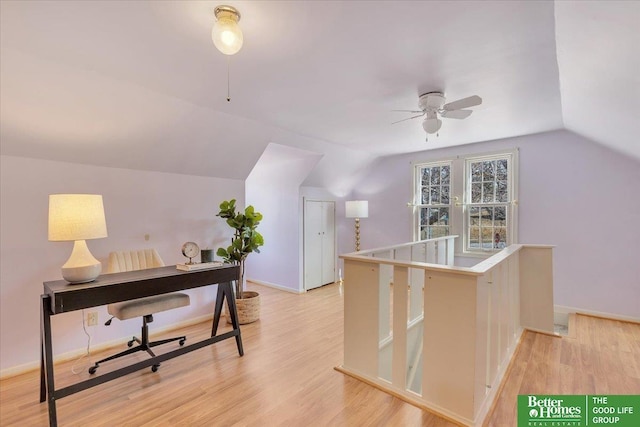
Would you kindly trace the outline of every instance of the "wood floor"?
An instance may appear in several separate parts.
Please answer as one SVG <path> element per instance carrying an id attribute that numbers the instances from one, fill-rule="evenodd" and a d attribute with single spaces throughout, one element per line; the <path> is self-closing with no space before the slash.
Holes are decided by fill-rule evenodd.
<path id="1" fill-rule="evenodd" d="M 343 304 L 339 285 L 332 285 L 299 295 L 250 284 L 250 289 L 259 291 L 262 296 L 261 321 L 242 327 L 245 357 L 238 357 L 235 340 L 228 340 L 163 363 L 159 371 L 154 373 L 147 369 L 62 399 L 58 401 L 58 421 L 61 426 L 398 426 L 451 426 L 455 425 L 334 370 L 342 361 Z M 558 338 L 532 333 L 525 335 L 491 419 L 486 424 L 490 426 L 515 426 L 516 394 L 575 394 L 598 393 L 640 394 L 640 325 L 577 316 L 575 338 Z M 47 404 L 38 402 L 39 372 L 32 372 L 0 381 L 0 426 L 48 426 Z M 89 377 L 84 368 L 78 376 L 71 373 L 71 361 L 56 365 L 56 384 L 58 388 Z M 211 325 L 202 323 L 182 330 L 192 340 L 207 337 Z M 102 365 L 101 370 L 122 366 L 120 362 Z M 93 361 L 113 351 L 92 354 Z M 134 359 L 141 360 L 145 357 L 140 352 Z"/>

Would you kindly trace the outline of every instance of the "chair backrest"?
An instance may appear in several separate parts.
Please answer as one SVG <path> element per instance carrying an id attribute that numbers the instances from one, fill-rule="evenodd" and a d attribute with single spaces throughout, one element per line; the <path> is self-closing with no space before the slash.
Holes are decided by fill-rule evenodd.
<path id="1" fill-rule="evenodd" d="M 111 252 L 109 255 L 107 273 L 112 273 L 139 270 L 143 269 L 166 266 L 158 253 L 155 249 L 142 249 L 144 250 L 123 251 Z"/>

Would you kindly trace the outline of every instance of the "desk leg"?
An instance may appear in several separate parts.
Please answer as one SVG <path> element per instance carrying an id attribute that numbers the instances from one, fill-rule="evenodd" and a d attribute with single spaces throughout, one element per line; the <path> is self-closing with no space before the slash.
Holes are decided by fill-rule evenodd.
<path id="1" fill-rule="evenodd" d="M 44 323 L 44 317 L 43 310 L 40 310 L 40 404 L 46 400 L 46 388 L 45 373 L 44 350 L 44 342 L 43 338 L 44 330 L 43 321 Z M 45 298 L 45 296 L 41 294 L 41 298 Z"/>
<path id="2" fill-rule="evenodd" d="M 41 308 L 42 324 L 43 329 L 42 334 L 44 338 L 44 351 L 45 355 L 44 360 L 46 371 L 46 381 L 48 402 L 49 420 L 50 427 L 57 427 L 57 419 L 55 395 L 54 376 L 52 345 L 50 303 L 50 297 L 47 295 L 42 295 L 41 300 L 42 304 Z"/>
<path id="3" fill-rule="evenodd" d="M 238 350 L 240 357 L 244 354 L 241 337 L 236 306 L 235 301 L 235 297 L 233 293 L 231 282 L 218 283 L 218 289 L 216 299 L 212 331 L 211 337 L 216 335 L 221 315 L 223 303 L 225 298 L 227 299 L 227 306 L 232 323 L 233 329 L 238 331 L 238 335 L 235 337 Z"/>

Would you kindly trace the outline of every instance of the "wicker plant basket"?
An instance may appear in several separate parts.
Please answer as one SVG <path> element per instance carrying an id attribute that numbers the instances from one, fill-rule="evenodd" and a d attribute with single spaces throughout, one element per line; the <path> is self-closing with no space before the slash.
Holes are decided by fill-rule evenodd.
<path id="1" fill-rule="evenodd" d="M 260 296 L 257 292 L 249 291 L 244 291 L 242 294 L 244 298 L 235 300 L 238 314 L 239 324 L 248 324 L 259 320 L 260 312 Z M 226 318 L 228 323 L 231 324 L 231 319 L 227 312 Z"/>

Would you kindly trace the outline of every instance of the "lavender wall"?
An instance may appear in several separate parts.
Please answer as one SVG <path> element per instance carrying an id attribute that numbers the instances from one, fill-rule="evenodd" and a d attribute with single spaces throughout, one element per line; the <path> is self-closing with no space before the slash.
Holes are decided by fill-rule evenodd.
<path id="1" fill-rule="evenodd" d="M 39 300 L 43 281 L 61 279 L 60 268 L 71 253 L 72 242 L 47 242 L 48 195 L 54 193 L 95 193 L 103 195 L 108 232 L 108 238 L 87 241 L 93 255 L 105 264 L 109 251 L 156 247 L 167 264 L 182 262 L 181 245 L 186 241 L 193 240 L 203 247 L 216 247 L 228 241 L 230 233 L 215 215 L 220 200 L 234 198 L 244 204 L 244 185 L 242 181 L 90 166 L 7 156 L 1 156 L 0 195 L 0 370 L 37 361 L 39 357 Z M 82 315 L 81 311 L 54 316 L 53 321 L 56 354 L 83 348 L 87 342 L 82 330 Z M 158 314 L 151 328 L 155 328 L 211 313 L 216 289 L 206 288 L 191 292 L 191 306 Z M 115 321 L 108 328 L 101 324 L 108 319 L 105 307 L 98 308 L 100 326 L 88 328 L 94 345 L 139 333 L 140 320 Z"/>
<path id="2" fill-rule="evenodd" d="M 519 239 L 521 243 L 557 244 L 554 254 L 555 304 L 640 319 L 640 161 L 612 151 L 568 131 L 557 131 L 542 134 L 422 152 L 385 158 L 372 168 L 370 174 L 357 186 L 359 193 L 351 195 L 369 200 L 369 218 L 362 221 L 362 249 L 389 245 L 412 240 L 412 216 L 405 204 L 411 199 L 412 175 L 411 164 L 459 155 L 489 152 L 516 147 L 520 148 L 519 165 Z M 347 245 L 343 237 L 342 249 Z"/>
<path id="3" fill-rule="evenodd" d="M 246 201 L 263 214 L 263 219 L 258 228 L 266 241 L 259 254 L 252 254 L 247 258 L 245 278 L 249 280 L 253 280 L 288 290 L 298 292 L 302 290 L 300 259 L 302 251 L 299 235 L 302 221 L 302 212 L 299 206 L 299 193 L 301 184 L 321 158 L 321 154 L 272 143 L 267 148 L 251 172 L 246 181 Z"/>

